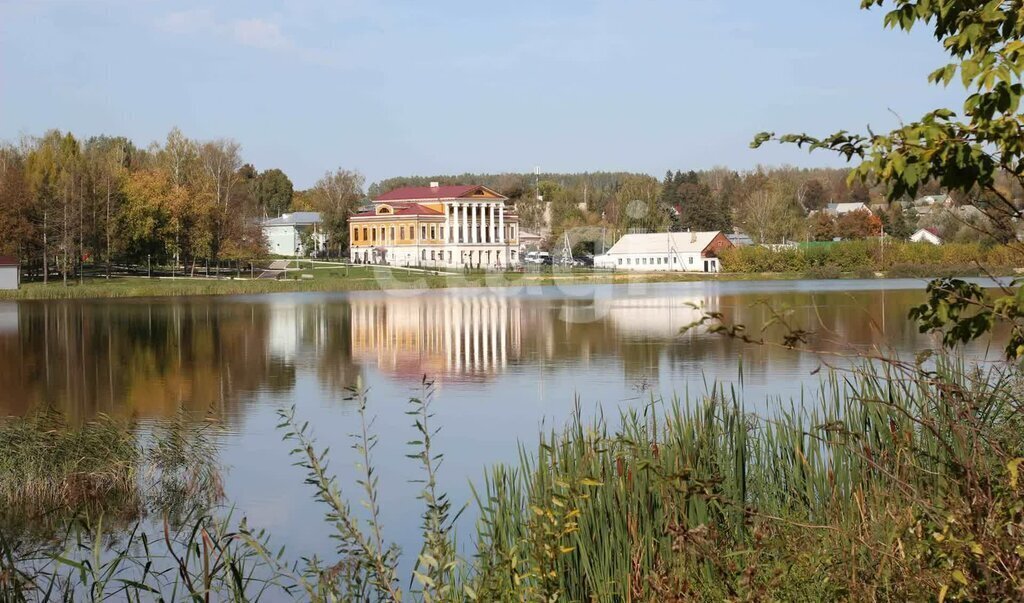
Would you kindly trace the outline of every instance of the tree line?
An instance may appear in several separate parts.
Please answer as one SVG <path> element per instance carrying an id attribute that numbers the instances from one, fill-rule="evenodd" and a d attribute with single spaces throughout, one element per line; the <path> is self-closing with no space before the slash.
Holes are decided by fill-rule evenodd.
<path id="1" fill-rule="evenodd" d="M 198 266 L 266 256 L 266 246 L 260 225 L 261 220 L 296 208 L 296 192 L 289 177 L 276 167 L 260 171 L 243 160 L 240 145 L 232 139 L 192 140 L 175 127 L 162 142 L 142 148 L 123 136 L 97 136 L 84 139 L 54 129 L 38 137 L 26 137 L 14 144 L 0 144 L 0 254 L 20 257 L 30 273 L 43 279 L 81 277 L 88 268 L 109 273 L 121 266 L 162 265 L 193 274 Z M 347 218 L 363 200 L 363 178 L 358 173 L 339 169 L 328 173 L 298 199 L 302 208 L 324 212 L 331 250 L 339 253 L 347 243 Z"/>

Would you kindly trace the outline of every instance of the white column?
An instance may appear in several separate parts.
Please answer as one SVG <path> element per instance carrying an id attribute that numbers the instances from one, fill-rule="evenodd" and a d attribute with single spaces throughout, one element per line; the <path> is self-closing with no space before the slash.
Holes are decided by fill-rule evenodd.
<path id="1" fill-rule="evenodd" d="M 499 237 L 498 242 L 503 244 L 505 242 L 504 223 L 504 203 L 500 202 L 498 209 L 498 229 Z"/>
<path id="2" fill-rule="evenodd" d="M 465 243 L 468 239 L 468 209 L 465 203 L 459 203 L 460 213 L 460 243 Z"/>
<path id="3" fill-rule="evenodd" d="M 451 233 L 450 206 L 451 205 L 447 203 L 443 203 L 445 218 L 445 233 L 444 240 L 446 243 L 450 241 Z"/>
<path id="4" fill-rule="evenodd" d="M 474 203 L 469 205 L 469 235 L 467 243 L 476 243 L 476 219 L 477 214 L 476 209 L 477 205 Z"/>
<path id="5" fill-rule="evenodd" d="M 495 238 L 494 227 L 496 223 L 495 214 L 495 205 L 492 203 L 488 205 L 488 217 L 487 226 L 488 236 L 487 238 L 489 243 L 494 243 L 496 239 Z"/>

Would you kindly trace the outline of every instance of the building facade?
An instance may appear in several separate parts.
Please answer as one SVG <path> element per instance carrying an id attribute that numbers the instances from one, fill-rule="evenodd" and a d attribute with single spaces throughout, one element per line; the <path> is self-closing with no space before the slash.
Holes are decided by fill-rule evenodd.
<path id="1" fill-rule="evenodd" d="M 520 265 L 518 217 L 506 209 L 507 198 L 485 187 L 475 185 L 441 186 L 435 184 L 429 187 L 412 187 L 393 190 L 376 198 L 372 209 L 352 216 L 349 223 L 350 259 L 354 263 L 441 268 L 460 268 L 465 267 L 498 270 Z"/>
<path id="2" fill-rule="evenodd" d="M 20 264 L 16 258 L 10 257 L 0 256 L 0 290 L 15 290 L 19 288 L 20 284 Z"/>
<path id="3" fill-rule="evenodd" d="M 662 271 L 715 273 L 721 271 L 721 264 L 717 254 L 723 249 L 734 246 L 720 230 L 709 232 L 687 232 L 628 234 L 619 239 L 605 254 L 595 257 L 595 267 L 608 269 L 638 271 Z"/>
<path id="4" fill-rule="evenodd" d="M 261 225 L 268 249 L 271 254 L 289 257 L 302 257 L 319 254 L 325 249 L 326 241 L 326 236 L 321 227 L 322 220 L 320 212 L 293 212 L 283 214 L 276 218 L 264 220 Z"/>

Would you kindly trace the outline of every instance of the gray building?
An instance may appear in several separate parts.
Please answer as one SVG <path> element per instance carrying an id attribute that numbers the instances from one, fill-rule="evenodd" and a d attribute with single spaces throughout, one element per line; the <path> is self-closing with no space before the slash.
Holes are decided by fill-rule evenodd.
<path id="1" fill-rule="evenodd" d="M 0 290 L 15 290 L 19 288 L 20 282 L 20 265 L 17 259 L 12 257 L 0 256 Z"/>

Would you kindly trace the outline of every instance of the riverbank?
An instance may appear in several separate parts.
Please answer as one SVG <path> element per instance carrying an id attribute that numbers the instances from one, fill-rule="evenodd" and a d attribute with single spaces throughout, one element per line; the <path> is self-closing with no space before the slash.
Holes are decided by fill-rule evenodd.
<path id="1" fill-rule="evenodd" d="M 400 289 L 430 289 L 472 287 L 497 287 L 722 281 L 797 280 L 929 277 L 940 276 L 986 276 L 977 267 L 959 266 L 928 266 L 927 270 L 878 272 L 863 270 L 846 272 L 813 270 L 789 272 L 708 273 L 669 273 L 601 272 L 579 269 L 492 273 L 451 273 L 362 266 L 321 266 L 288 271 L 286 277 L 279 279 L 207 278 L 115 276 L 111 278 L 91 277 L 80 283 L 77 279 L 64 284 L 60 280 L 47 283 L 26 283 L 17 291 L 0 291 L 0 300 L 44 300 L 242 295 L 291 292 L 334 292 Z M 1012 276 L 1013 270 L 996 271 L 995 276 Z"/>

